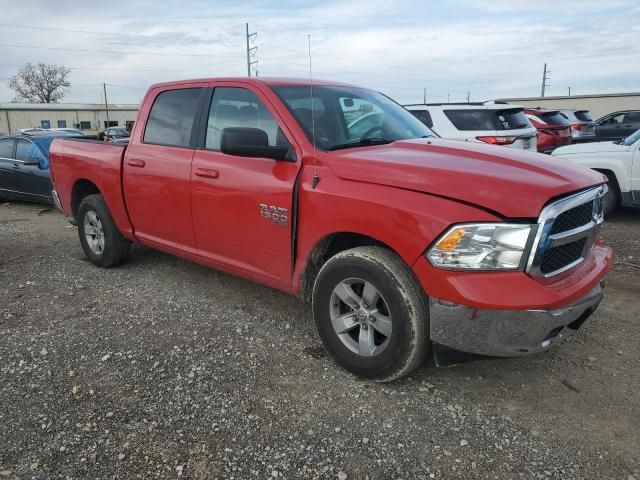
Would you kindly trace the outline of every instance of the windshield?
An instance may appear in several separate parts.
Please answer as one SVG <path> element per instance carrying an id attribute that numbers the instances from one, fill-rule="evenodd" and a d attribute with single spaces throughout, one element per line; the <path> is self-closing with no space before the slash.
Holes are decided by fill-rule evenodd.
<path id="1" fill-rule="evenodd" d="M 637 141 L 640 140 L 640 129 L 624 139 L 623 138 L 622 144 L 626 146 L 630 146 L 631 145 Z"/>
<path id="2" fill-rule="evenodd" d="M 433 132 L 401 106 L 382 94 L 369 90 L 353 87 L 323 86 L 313 86 L 313 101 L 310 96 L 311 90 L 309 86 L 286 86 L 284 87 L 272 87 L 274 91 L 289 109 L 304 131 L 309 140 L 313 143 L 313 130 L 315 130 L 315 143 L 318 148 L 327 150 L 388 143 L 398 140 L 421 138 L 435 136 Z"/>

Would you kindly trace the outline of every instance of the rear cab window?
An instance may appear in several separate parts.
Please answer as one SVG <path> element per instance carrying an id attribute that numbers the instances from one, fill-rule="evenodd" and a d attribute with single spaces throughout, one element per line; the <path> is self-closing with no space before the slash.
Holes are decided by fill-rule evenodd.
<path id="1" fill-rule="evenodd" d="M 156 97 L 148 117 L 144 134 L 143 143 L 170 146 L 194 148 L 194 140 L 192 136 L 194 124 L 204 89 L 200 88 L 186 88 L 163 91 Z"/>

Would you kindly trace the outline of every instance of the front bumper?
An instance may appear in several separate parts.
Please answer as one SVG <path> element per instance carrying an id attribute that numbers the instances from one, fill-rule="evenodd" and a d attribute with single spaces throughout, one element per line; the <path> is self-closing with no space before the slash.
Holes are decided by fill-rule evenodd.
<path id="1" fill-rule="evenodd" d="M 459 351 L 481 355 L 507 357 L 528 355 L 545 350 L 561 341 L 579 328 L 596 309 L 603 297 L 605 283 L 601 282 L 583 298 L 562 308 L 549 309 L 503 310 L 480 309 L 430 298 L 430 335 L 433 342 Z"/>

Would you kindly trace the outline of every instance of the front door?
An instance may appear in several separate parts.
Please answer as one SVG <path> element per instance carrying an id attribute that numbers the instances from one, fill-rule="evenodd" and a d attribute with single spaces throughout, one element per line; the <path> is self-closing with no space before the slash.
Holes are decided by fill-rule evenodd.
<path id="1" fill-rule="evenodd" d="M 244 157 L 223 154 L 220 150 L 222 130 L 229 127 L 245 127 L 262 129 L 267 135 L 271 146 L 292 146 L 285 133 L 282 122 L 268 100 L 255 88 L 248 85 L 244 88 L 219 85 L 214 89 L 207 122 L 204 149 L 195 151 L 192 168 L 192 207 L 194 228 L 199 254 L 210 260 L 244 272 L 280 282 L 290 281 L 291 275 L 292 202 L 294 185 L 301 161 L 278 161 L 266 158 Z"/>
<path id="2" fill-rule="evenodd" d="M 138 239 L 154 246 L 162 246 L 196 254 L 191 214 L 190 193 L 190 182 L 191 164 L 194 152 L 194 127 L 196 117 L 206 88 L 176 88 L 150 93 L 150 99 L 154 101 L 151 109 L 141 112 L 141 125 L 147 124 L 143 131 L 137 130 L 125 154 L 123 181 L 128 211 Z"/>
<path id="3" fill-rule="evenodd" d="M 44 200 L 51 198 L 52 186 L 48 169 L 41 169 L 39 165 L 25 165 L 24 162 L 28 160 L 42 160 L 40 157 L 44 155 L 30 140 L 24 139 L 18 139 L 17 141 L 15 157 L 20 167 L 16 169 L 18 190 L 33 199 Z"/>
<path id="4" fill-rule="evenodd" d="M 603 123 L 597 124 L 595 128 L 598 140 L 602 141 L 618 139 L 624 137 L 623 129 L 624 113 L 621 113 L 604 120 Z"/>

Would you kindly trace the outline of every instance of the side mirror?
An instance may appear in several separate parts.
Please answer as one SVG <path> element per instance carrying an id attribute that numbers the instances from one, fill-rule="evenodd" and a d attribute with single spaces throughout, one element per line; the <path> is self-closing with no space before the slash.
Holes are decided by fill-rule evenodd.
<path id="1" fill-rule="evenodd" d="M 221 151 L 226 154 L 235 156 L 254 157 L 268 158 L 276 160 L 285 160 L 292 161 L 291 155 L 289 154 L 290 148 L 269 145 L 268 136 L 263 130 L 255 128 L 235 127 L 230 127 L 222 129 L 221 144 Z"/>

